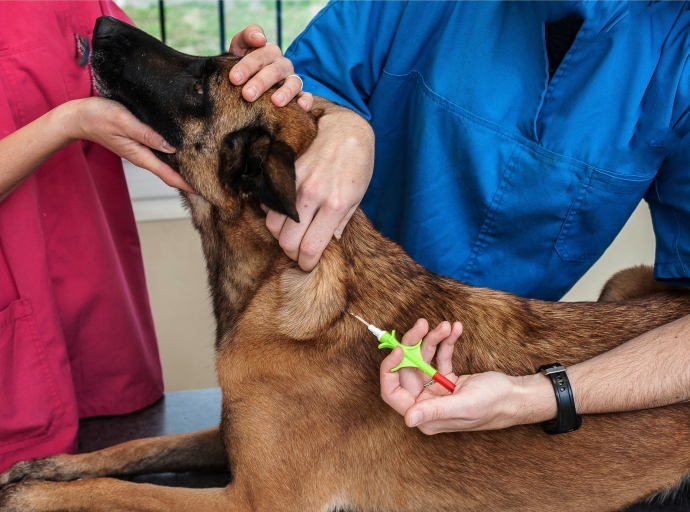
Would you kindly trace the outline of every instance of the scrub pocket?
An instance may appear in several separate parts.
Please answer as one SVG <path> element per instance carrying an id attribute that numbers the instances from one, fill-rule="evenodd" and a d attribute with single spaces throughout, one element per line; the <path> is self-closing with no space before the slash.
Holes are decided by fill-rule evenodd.
<path id="1" fill-rule="evenodd" d="M 555 245 L 556 250 L 563 261 L 597 261 L 628 219 L 653 180 L 654 175 L 636 177 L 618 175 L 590 167 L 587 170 L 587 178 L 583 181 L 576 199 L 573 203 L 564 222 Z"/>
<path id="2" fill-rule="evenodd" d="M 44 347 L 39 335 L 29 299 L 14 300 L 5 310 L 0 312 L 0 388 L 3 394 L 0 404 L 0 453 L 5 453 L 48 441 L 52 438 L 63 415 L 64 410 L 58 396 L 56 384 L 49 367 Z"/>

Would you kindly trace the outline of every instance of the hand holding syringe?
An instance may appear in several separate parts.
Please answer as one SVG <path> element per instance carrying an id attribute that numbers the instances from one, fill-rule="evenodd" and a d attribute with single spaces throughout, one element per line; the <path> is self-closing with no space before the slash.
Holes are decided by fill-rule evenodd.
<path id="1" fill-rule="evenodd" d="M 370 324 L 357 315 L 349 313 L 367 326 L 368 330 L 374 334 L 380 342 L 379 349 L 386 348 L 393 349 L 400 346 L 403 351 L 403 361 L 390 371 L 394 372 L 404 367 L 415 367 L 421 370 L 429 376 L 436 382 L 453 394 L 455 388 L 454 384 L 430 365 L 425 362 L 421 354 L 421 349 L 422 339 L 415 346 L 409 346 L 401 344 L 395 337 L 395 330 L 391 333 L 382 330 Z"/>

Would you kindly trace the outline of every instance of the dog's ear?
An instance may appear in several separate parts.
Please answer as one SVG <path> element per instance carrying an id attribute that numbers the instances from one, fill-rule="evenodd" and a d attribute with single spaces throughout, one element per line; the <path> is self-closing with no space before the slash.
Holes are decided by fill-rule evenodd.
<path id="1" fill-rule="evenodd" d="M 267 131 L 261 128 L 245 128 L 226 135 L 221 146 L 219 162 L 219 176 L 221 183 L 227 185 L 236 193 L 243 195 L 253 194 L 259 201 L 275 211 L 286 215 L 298 223 L 299 219 L 296 207 L 295 153 L 289 145 L 272 137 Z"/>

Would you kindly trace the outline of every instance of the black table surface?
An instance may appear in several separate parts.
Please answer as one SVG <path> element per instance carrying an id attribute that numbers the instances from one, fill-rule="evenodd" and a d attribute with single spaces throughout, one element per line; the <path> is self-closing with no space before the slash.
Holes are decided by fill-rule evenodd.
<path id="1" fill-rule="evenodd" d="M 218 388 L 168 393 L 159 401 L 143 410 L 127 415 L 108 417 L 91 418 L 80 421 L 78 440 L 80 453 L 90 452 L 135 439 L 195 431 L 219 425 L 220 415 L 221 394 Z M 208 487 L 224 487 L 230 482 L 230 473 L 166 473 L 162 474 L 137 476 L 129 480 L 172 486 L 201 488 Z M 628 508 L 623 512 L 690 512 L 690 491 L 686 490 L 672 500 L 662 504 L 638 504 Z M 567 504 L 563 504 L 563 509 L 567 511 Z"/>

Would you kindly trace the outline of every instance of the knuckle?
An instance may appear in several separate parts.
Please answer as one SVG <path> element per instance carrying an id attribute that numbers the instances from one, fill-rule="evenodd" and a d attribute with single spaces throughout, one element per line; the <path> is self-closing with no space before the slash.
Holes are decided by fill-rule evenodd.
<path id="1" fill-rule="evenodd" d="M 280 237 L 279 240 L 279 244 L 282 249 L 287 253 L 292 253 L 296 250 L 297 246 L 297 245 L 292 239 L 284 237 Z"/>
<path id="2" fill-rule="evenodd" d="M 121 109 L 116 109 L 112 114 L 112 116 L 113 122 L 119 125 L 125 125 L 128 120 L 128 113 Z"/>
<path id="3" fill-rule="evenodd" d="M 442 407 L 438 405 L 434 405 L 434 407 L 432 408 L 429 421 L 434 421 L 442 419 L 444 415 L 443 413 L 443 409 Z"/>
<path id="4" fill-rule="evenodd" d="M 268 229 L 273 235 L 276 239 L 280 233 L 280 230 L 283 224 L 283 220 L 275 215 L 267 215 L 266 221 L 266 225 Z"/>
<path id="5" fill-rule="evenodd" d="M 481 416 L 481 407 L 477 403 L 473 402 L 472 403 L 466 404 L 464 408 L 464 416 L 471 420 L 478 420 Z"/>
<path id="6" fill-rule="evenodd" d="M 156 132 L 150 127 L 145 127 L 142 134 L 143 142 L 148 146 L 157 146 L 157 140 L 156 140 L 158 136 Z"/>
<path id="7" fill-rule="evenodd" d="M 275 61 L 283 57 L 282 51 L 278 45 L 270 43 L 268 43 L 265 47 L 267 50 L 267 56 L 271 57 L 272 61 Z"/>
<path id="8" fill-rule="evenodd" d="M 294 68 L 292 62 L 287 58 L 281 55 L 280 57 L 276 59 L 275 63 L 280 69 L 284 76 L 286 76 L 294 73 Z"/>
<path id="9" fill-rule="evenodd" d="M 320 188 L 317 182 L 311 181 L 307 181 L 300 186 L 299 196 L 302 201 L 312 202 L 318 198 L 320 194 Z"/>
<path id="10" fill-rule="evenodd" d="M 265 68 L 266 72 L 266 78 L 272 82 L 271 86 L 272 85 L 277 83 L 284 79 L 284 75 L 280 68 L 275 63 L 271 63 Z"/>
<path id="11" fill-rule="evenodd" d="M 312 257 L 319 256 L 320 250 L 314 243 L 310 242 L 303 242 L 300 246 L 300 254 L 310 258 Z"/>
<path id="12" fill-rule="evenodd" d="M 336 196 L 331 196 L 326 200 L 325 207 L 328 211 L 333 212 L 338 212 L 344 209 L 345 203 L 340 197 Z"/>

